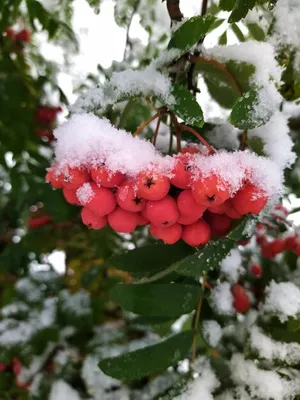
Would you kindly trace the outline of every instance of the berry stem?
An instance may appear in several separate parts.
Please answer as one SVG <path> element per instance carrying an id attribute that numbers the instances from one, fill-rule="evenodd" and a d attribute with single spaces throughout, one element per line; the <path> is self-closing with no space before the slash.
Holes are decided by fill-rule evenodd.
<path id="1" fill-rule="evenodd" d="M 158 134 L 161 121 L 161 116 L 159 115 L 157 122 L 156 128 L 154 133 L 153 140 L 153 145 L 156 146 L 156 143 Z"/>
<path id="2" fill-rule="evenodd" d="M 202 293 L 199 299 L 196 312 L 193 329 L 194 331 L 193 335 L 192 352 L 192 356 L 191 360 L 192 364 L 194 362 L 196 358 L 197 346 L 197 341 L 198 329 L 200 317 L 201 310 L 203 301 L 205 286 L 206 281 L 206 277 L 205 273 L 203 273 L 201 285 L 202 291 Z"/>
<path id="3" fill-rule="evenodd" d="M 135 136 L 139 134 L 142 130 L 154 120 L 160 116 L 160 112 L 157 112 L 157 113 L 153 115 L 153 116 L 146 120 L 141 123 L 133 134 L 133 136 Z"/>
<path id="4" fill-rule="evenodd" d="M 193 134 L 201 141 L 203 145 L 205 145 L 207 149 L 208 149 L 210 154 L 215 154 L 216 152 L 214 148 L 197 132 L 192 128 L 186 125 L 182 124 L 180 124 L 181 131 L 188 131 Z"/>
<path id="5" fill-rule="evenodd" d="M 248 132 L 246 129 L 242 134 L 241 146 L 242 150 L 245 150 L 247 146 L 248 136 Z"/>
<path id="6" fill-rule="evenodd" d="M 181 150 L 181 126 L 178 121 L 174 113 L 170 112 L 169 113 L 170 117 L 173 125 L 175 129 L 176 134 L 177 152 L 180 152 Z"/>
<path id="7" fill-rule="evenodd" d="M 228 70 L 225 65 L 212 58 L 205 57 L 193 55 L 192 54 L 189 58 L 189 60 L 193 63 L 206 63 L 211 64 L 215 66 L 227 76 L 231 82 L 234 88 L 239 95 L 242 95 L 242 90 L 240 86 L 234 77 Z"/>

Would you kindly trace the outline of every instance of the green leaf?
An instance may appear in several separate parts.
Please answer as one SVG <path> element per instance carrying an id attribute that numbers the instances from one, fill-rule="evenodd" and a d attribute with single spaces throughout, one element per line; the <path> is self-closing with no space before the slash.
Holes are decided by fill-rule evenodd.
<path id="1" fill-rule="evenodd" d="M 244 93 L 242 97 L 238 100 L 232 109 L 230 116 L 230 121 L 233 125 L 242 130 L 253 129 L 267 123 L 270 118 L 272 114 L 272 111 L 266 107 L 260 106 L 260 96 L 257 88 L 251 88 L 248 92 Z"/>
<path id="2" fill-rule="evenodd" d="M 199 298 L 201 294 L 201 288 L 197 285 L 177 284 L 123 284 L 117 285 L 110 291 L 111 299 L 121 305 L 123 308 L 136 314 L 155 317 L 177 317 L 190 312 L 196 307 Z"/>
<path id="3" fill-rule="evenodd" d="M 128 381 L 137 380 L 161 372 L 174 365 L 186 356 L 192 344 L 193 333 L 190 331 L 186 331 L 172 336 L 165 340 L 156 344 L 131 352 L 115 357 L 105 359 L 100 361 L 98 365 L 105 374 L 123 381 Z"/>
<path id="4" fill-rule="evenodd" d="M 227 43 L 227 31 L 224 31 L 222 35 L 220 36 L 219 41 L 218 40 L 219 45 L 226 45 Z"/>
<path id="5" fill-rule="evenodd" d="M 231 26 L 232 30 L 240 42 L 244 42 L 245 40 L 245 39 L 244 35 L 240 29 L 237 24 L 233 23 Z"/>
<path id="6" fill-rule="evenodd" d="M 188 51 L 191 47 L 199 41 L 201 37 L 205 35 L 209 30 L 217 18 L 209 14 L 204 16 L 196 16 L 191 18 L 181 25 L 174 33 L 168 45 L 168 49 L 172 48 L 176 48 L 181 50 L 184 52 Z"/>
<path id="7" fill-rule="evenodd" d="M 229 23 L 237 22 L 239 21 L 247 15 L 248 11 L 254 7 L 256 2 L 256 0 L 236 0 L 235 3 L 234 7 L 230 16 L 228 20 Z"/>
<path id="8" fill-rule="evenodd" d="M 155 271 L 160 270 L 180 260 L 192 252 L 192 250 L 189 246 L 180 242 L 172 246 L 172 251 L 170 251 L 170 246 L 163 244 L 159 244 L 149 245 L 131 250 L 126 251 L 120 254 L 113 255 L 109 260 L 108 263 L 117 269 L 135 273 L 142 273 L 146 271 Z"/>
<path id="9" fill-rule="evenodd" d="M 178 273 L 186 276 L 201 277 L 203 273 L 208 271 L 210 269 L 216 269 L 220 263 L 226 256 L 235 245 L 234 241 L 228 238 L 223 238 L 216 241 L 211 241 L 201 249 L 194 254 L 187 257 L 182 260 L 177 264 L 176 271 Z"/>
<path id="10" fill-rule="evenodd" d="M 242 240 L 249 238 L 252 234 L 255 230 L 256 225 L 257 221 L 257 216 L 251 215 L 243 218 L 244 219 L 239 220 L 237 225 L 231 230 L 227 236 L 230 239 L 235 241 Z M 253 227 L 253 232 L 252 231 L 251 227 L 252 229 Z"/>
<path id="11" fill-rule="evenodd" d="M 266 36 L 264 31 L 258 24 L 254 23 L 249 23 L 248 22 L 247 27 L 251 35 L 255 40 L 260 41 L 264 41 Z"/>
<path id="12" fill-rule="evenodd" d="M 219 5 L 220 9 L 226 11 L 231 11 L 233 8 L 235 4 L 235 1 L 237 0 L 220 0 Z"/>
<path id="13" fill-rule="evenodd" d="M 201 108 L 196 99 L 184 86 L 175 83 L 172 87 L 170 94 L 173 100 L 166 104 L 169 108 L 172 111 L 180 117 L 185 123 L 201 127 L 204 123 L 203 113 Z"/>

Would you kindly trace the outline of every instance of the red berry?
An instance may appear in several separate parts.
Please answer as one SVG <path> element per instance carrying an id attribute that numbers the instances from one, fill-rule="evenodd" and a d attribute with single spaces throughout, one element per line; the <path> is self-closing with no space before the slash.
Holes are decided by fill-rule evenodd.
<path id="1" fill-rule="evenodd" d="M 262 276 L 262 269 L 260 265 L 258 264 L 252 264 L 250 267 L 251 274 L 256 278 L 261 278 Z"/>
<path id="2" fill-rule="evenodd" d="M 150 222 L 155 225 L 159 227 L 166 227 L 171 225 L 175 223 L 179 216 L 179 212 L 177 207 L 176 202 L 171 196 L 167 196 L 159 201 L 148 201 L 146 205 L 146 215 Z"/>
<path id="3" fill-rule="evenodd" d="M 24 383 L 17 379 L 16 382 L 16 384 L 17 386 L 26 390 L 29 390 L 31 386 L 32 385 Z"/>
<path id="4" fill-rule="evenodd" d="M 288 250 L 292 251 L 293 250 L 297 247 L 297 240 L 296 236 L 290 236 L 285 238 L 285 249 Z"/>
<path id="5" fill-rule="evenodd" d="M 61 174 L 56 174 L 55 169 L 53 168 L 49 168 L 46 175 L 46 182 L 49 182 L 53 188 L 54 188 L 58 189 L 63 188 L 63 178 Z"/>
<path id="6" fill-rule="evenodd" d="M 15 375 L 19 375 L 20 374 L 22 369 L 22 365 L 18 358 L 14 357 L 12 361 L 12 370 Z"/>
<path id="7" fill-rule="evenodd" d="M 68 169 L 63 175 L 63 187 L 64 187 L 71 190 L 75 190 L 77 189 L 85 183 L 88 182 L 90 177 L 88 171 L 84 169 L 74 168 L 68 168 Z"/>
<path id="8" fill-rule="evenodd" d="M 258 223 L 256 227 L 256 236 L 264 236 L 266 232 L 266 228 L 265 225 L 264 225 L 260 223 Z"/>
<path id="9" fill-rule="evenodd" d="M 264 245 L 268 244 L 268 241 L 266 237 L 264 236 L 257 236 L 256 239 L 257 244 L 261 246 L 266 246 Z"/>
<path id="10" fill-rule="evenodd" d="M 140 195 L 144 198 L 148 200 L 161 200 L 167 195 L 170 188 L 170 182 L 168 178 L 159 173 L 155 173 L 154 171 L 146 171 L 139 174 L 137 180 L 137 188 Z"/>
<path id="11" fill-rule="evenodd" d="M 225 215 L 211 214 L 209 216 L 209 224 L 211 228 L 211 232 L 213 236 L 223 236 L 227 234 L 230 229 L 232 222 L 231 218 Z"/>
<path id="12" fill-rule="evenodd" d="M 176 156 L 176 159 L 174 167 L 172 171 L 172 174 L 171 183 L 175 186 L 182 189 L 187 189 L 190 187 L 191 171 L 191 156 L 187 154 L 186 155 L 180 154 Z"/>
<path id="13" fill-rule="evenodd" d="M 300 254 L 300 244 L 297 244 L 294 250 L 295 253 L 299 258 Z"/>
<path id="14" fill-rule="evenodd" d="M 143 226 L 147 225 L 148 223 L 149 225 L 149 220 L 140 213 L 138 213 L 138 225 Z"/>
<path id="15" fill-rule="evenodd" d="M 178 223 L 184 225 L 189 225 L 197 221 L 200 218 L 197 216 L 188 216 L 180 214 L 178 219 L 177 222 Z"/>
<path id="16" fill-rule="evenodd" d="M 74 205 L 81 205 L 81 204 L 77 197 L 76 192 L 76 191 L 65 188 L 63 188 L 63 194 L 67 202 Z"/>
<path id="17" fill-rule="evenodd" d="M 7 367 L 6 364 L 2 363 L 0 363 L 0 372 L 1 372 L 5 371 Z"/>
<path id="18" fill-rule="evenodd" d="M 263 257 L 268 258 L 272 258 L 279 254 L 283 252 L 285 248 L 285 240 L 281 239 L 276 239 L 271 242 L 264 243 L 261 245 L 261 249 Z"/>
<path id="19" fill-rule="evenodd" d="M 220 214 L 225 214 L 228 208 L 227 201 L 225 201 L 225 202 L 221 204 L 216 206 L 208 207 L 208 209 L 211 213 Z"/>
<path id="20" fill-rule="evenodd" d="M 15 33 L 13 29 L 11 28 L 7 28 L 5 31 L 7 37 L 9 37 L 13 39 L 15 38 Z"/>
<path id="21" fill-rule="evenodd" d="M 202 205 L 206 207 L 210 207 L 222 204 L 230 197 L 229 187 L 227 183 L 222 182 L 218 176 L 214 175 L 210 175 L 210 176 L 203 178 L 198 179 L 191 184 L 191 187 L 194 198 L 197 203 Z"/>
<path id="22" fill-rule="evenodd" d="M 81 211 L 81 217 L 83 224 L 84 224 L 90 228 L 96 230 L 100 229 L 107 225 L 107 217 L 105 216 L 100 217 L 94 213 L 89 209 L 85 207 L 83 207 Z"/>
<path id="23" fill-rule="evenodd" d="M 118 189 L 116 193 L 116 200 L 119 206 L 125 210 L 128 211 L 134 212 L 138 212 L 142 210 L 145 206 L 146 204 L 146 200 L 142 198 L 139 194 L 137 190 L 134 186 L 132 181 L 125 180 Z"/>
<path id="24" fill-rule="evenodd" d="M 116 200 L 114 194 L 107 188 L 99 187 L 95 184 L 90 184 L 92 194 L 88 201 L 83 204 L 98 216 L 102 216 L 106 215 L 110 213 L 115 209 L 116 205 Z M 81 201 L 81 196 L 79 196 L 77 190 L 77 196 Z"/>
<path id="25" fill-rule="evenodd" d="M 41 227 L 48 224 L 52 222 L 52 217 L 48 216 L 42 216 L 40 217 L 32 217 L 28 220 L 28 224 L 29 228 L 33 229 Z"/>
<path id="26" fill-rule="evenodd" d="M 232 219 L 238 219 L 242 218 L 242 215 L 236 211 L 236 210 L 233 206 L 232 201 L 233 200 L 229 199 L 224 203 L 226 208 L 225 214 Z"/>
<path id="27" fill-rule="evenodd" d="M 279 204 L 275 206 L 274 207 L 271 212 L 272 216 L 278 219 L 284 220 L 288 217 L 289 213 L 289 212 L 285 207 L 280 204 Z"/>
<path id="28" fill-rule="evenodd" d="M 244 215 L 250 213 L 255 214 L 259 214 L 265 206 L 268 200 L 267 198 L 261 190 L 253 185 L 249 184 L 244 187 L 244 188 L 237 192 L 232 201 L 233 206 L 239 214 Z"/>
<path id="29" fill-rule="evenodd" d="M 238 284 L 237 284 L 232 287 L 232 294 L 234 298 L 233 305 L 237 312 L 242 313 L 244 313 L 248 311 L 250 307 L 250 300 L 248 295 L 244 287 Z"/>
<path id="30" fill-rule="evenodd" d="M 102 167 L 92 168 L 91 171 L 91 176 L 95 183 L 98 185 L 110 188 L 117 186 L 121 184 L 125 177 L 121 172 L 116 172 L 114 173 L 108 169 L 104 166 Z"/>
<path id="31" fill-rule="evenodd" d="M 177 205 L 180 213 L 187 216 L 196 216 L 199 218 L 202 216 L 206 208 L 202 206 L 195 202 L 193 195 L 191 190 L 183 190 L 179 195 L 177 199 Z"/>
<path id="32" fill-rule="evenodd" d="M 133 231 L 136 227 L 138 223 L 138 214 L 132 212 L 126 211 L 119 207 L 117 207 L 113 212 L 108 215 L 108 221 L 111 228 L 117 232 L 124 233 L 129 233 Z"/>
<path id="33" fill-rule="evenodd" d="M 201 220 L 200 220 L 190 225 L 188 225 L 183 227 L 182 236 L 182 240 L 184 241 L 191 246 L 197 246 L 206 244 L 210 239 L 211 235 L 211 231 L 210 227 L 205 221 Z"/>
<path id="34" fill-rule="evenodd" d="M 15 37 L 16 41 L 20 41 L 28 43 L 30 42 L 30 33 L 28 29 L 24 29 L 20 31 L 15 35 Z"/>
<path id="35" fill-rule="evenodd" d="M 150 225 L 150 231 L 153 236 L 162 240 L 167 244 L 171 245 L 175 243 L 179 240 L 180 240 L 182 232 L 182 226 L 176 223 L 171 226 L 169 226 L 165 228 L 160 228 L 153 225 Z"/>
<path id="36" fill-rule="evenodd" d="M 199 149 L 195 147 L 192 147 L 188 146 L 190 147 L 186 147 L 182 149 L 181 150 L 181 154 L 194 154 L 201 153 L 200 149 Z"/>

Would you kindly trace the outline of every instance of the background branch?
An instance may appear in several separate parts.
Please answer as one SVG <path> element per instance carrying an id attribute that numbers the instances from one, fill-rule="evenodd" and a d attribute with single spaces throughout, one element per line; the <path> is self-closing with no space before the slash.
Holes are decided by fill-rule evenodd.
<path id="1" fill-rule="evenodd" d="M 181 21 L 183 18 L 183 14 L 181 13 L 180 6 L 180 0 L 167 0 L 167 7 L 169 15 L 171 20 L 171 25 L 173 21 Z"/>

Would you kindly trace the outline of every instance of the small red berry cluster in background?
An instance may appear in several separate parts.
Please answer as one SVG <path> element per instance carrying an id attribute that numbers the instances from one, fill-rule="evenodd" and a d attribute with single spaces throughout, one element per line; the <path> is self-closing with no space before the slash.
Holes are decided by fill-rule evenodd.
<path id="1" fill-rule="evenodd" d="M 191 246 L 197 246 L 206 244 L 212 236 L 223 236 L 230 230 L 232 219 L 238 219 L 249 213 L 257 214 L 264 208 L 268 200 L 262 191 L 246 180 L 242 188 L 232 197 L 231 187 L 217 175 L 201 176 L 201 171 L 197 180 L 192 174 L 190 163 L 194 155 L 194 149 L 185 148 L 183 152 L 176 155 L 172 173 L 168 176 L 151 168 L 141 172 L 134 178 L 127 176 L 120 172 L 112 172 L 105 165 L 87 168 L 75 168 L 54 166 L 48 170 L 46 179 L 55 189 L 62 189 L 65 199 L 71 204 L 83 206 L 81 214 L 83 223 L 93 229 L 100 229 L 108 224 L 116 231 L 122 233 L 132 232 L 137 226 L 150 224 L 150 231 L 152 235 L 168 244 L 173 244 L 181 239 Z"/>
<path id="2" fill-rule="evenodd" d="M 39 124 L 39 128 L 35 129 L 36 134 L 41 138 L 43 138 L 50 142 L 54 140 L 53 129 L 55 125 L 58 113 L 63 111 L 61 107 L 44 106 L 40 106 L 37 110 L 34 117 L 35 121 Z"/>
<path id="3" fill-rule="evenodd" d="M 16 385 L 21 388 L 25 390 L 29 390 L 31 385 L 30 383 L 23 383 L 18 377 L 20 374 L 22 370 L 22 365 L 19 359 L 15 357 L 11 360 L 13 361 L 9 364 L 0 363 L 0 374 L 1 372 L 3 373 L 9 371 L 15 375 L 16 377 Z"/>
<path id="4" fill-rule="evenodd" d="M 31 39 L 30 32 L 27 28 L 23 29 L 17 32 L 11 28 L 7 28 L 5 32 L 7 37 L 14 42 L 18 44 L 20 44 L 29 43 Z"/>
<path id="5" fill-rule="evenodd" d="M 259 223 L 256 228 L 256 240 L 257 244 L 261 247 L 261 253 L 264 258 L 271 259 L 277 255 L 287 250 L 294 252 L 298 256 L 300 256 L 300 235 L 296 232 L 287 235 L 282 235 L 281 237 L 271 238 L 267 236 L 268 228 L 276 228 L 268 221 L 264 221 L 266 222 Z M 281 223 L 285 224 L 289 213 L 287 209 L 281 205 L 276 205 L 271 212 L 271 217 L 275 223 Z"/>
<path id="6" fill-rule="evenodd" d="M 239 284 L 235 284 L 232 288 L 231 290 L 233 298 L 233 306 L 237 312 L 241 313 L 245 313 L 249 310 L 250 306 L 250 300 L 249 296 L 247 292 L 243 286 Z"/>

